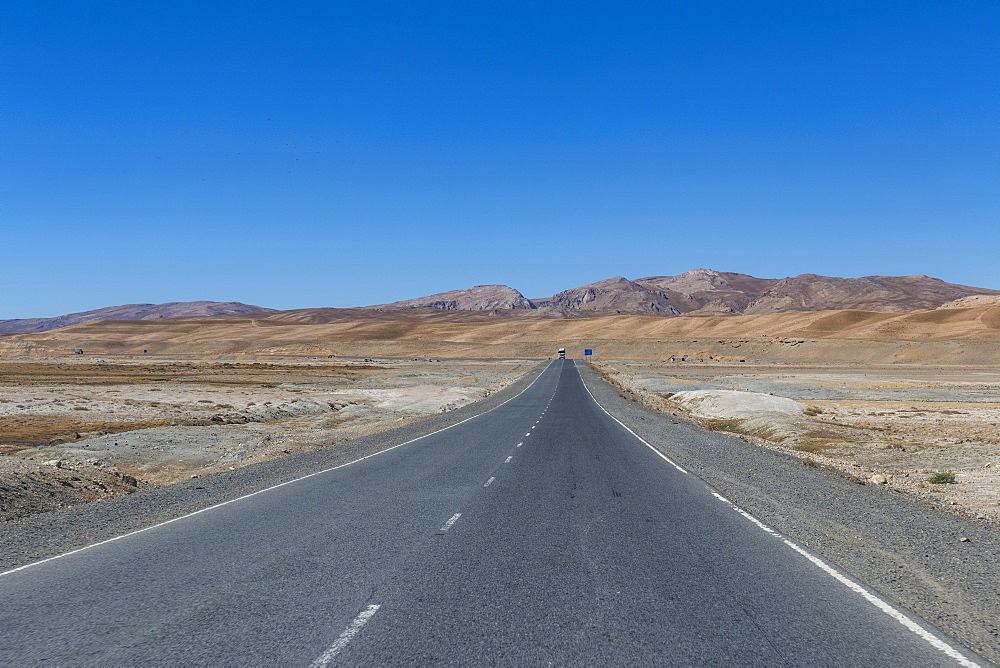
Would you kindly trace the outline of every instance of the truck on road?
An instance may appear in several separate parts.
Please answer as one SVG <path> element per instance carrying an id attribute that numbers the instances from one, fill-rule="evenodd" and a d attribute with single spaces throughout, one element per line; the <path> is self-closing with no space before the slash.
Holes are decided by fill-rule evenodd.
<path id="1" fill-rule="evenodd" d="M 560 348 L 559 350 L 558 348 L 558 359 L 566 359 L 566 352 L 564 348 Z"/>

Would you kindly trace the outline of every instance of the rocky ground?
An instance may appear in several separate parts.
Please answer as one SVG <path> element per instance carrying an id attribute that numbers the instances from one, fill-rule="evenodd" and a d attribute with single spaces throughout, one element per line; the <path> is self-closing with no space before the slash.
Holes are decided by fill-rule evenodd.
<path id="1" fill-rule="evenodd" d="M 524 374 L 536 362 L 408 359 L 351 360 L 322 358 L 232 362 L 190 358 L 171 359 L 121 356 L 100 358 L 74 357 L 11 360 L 0 363 L 0 520 L 119 495 L 147 487 L 198 477 L 293 453 L 320 448 L 459 408 L 489 395 Z"/>
<path id="2" fill-rule="evenodd" d="M 685 363 L 605 362 L 598 369 L 624 392 L 659 410 L 692 416 L 711 429 L 736 433 L 753 442 L 795 455 L 810 465 L 828 467 L 859 483 L 884 485 L 916 495 L 929 504 L 982 520 L 1000 522 L 1000 370 L 969 367 L 811 365 L 807 366 Z M 954 482 L 930 482 L 938 474 L 954 474 Z"/>

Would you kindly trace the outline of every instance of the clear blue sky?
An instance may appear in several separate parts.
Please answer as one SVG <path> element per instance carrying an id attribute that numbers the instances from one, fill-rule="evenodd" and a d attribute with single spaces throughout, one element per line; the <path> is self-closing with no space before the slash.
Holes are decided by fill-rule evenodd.
<path id="1" fill-rule="evenodd" d="M 841 276 L 923 274 L 982 287 L 1000 288 L 1000 3 L 995 0 L 920 2 L 763 0 L 616 2 L 357 1 L 341 2 L 6 0 L 0 5 L 0 318 L 47 316 L 121 303 L 232 299 L 277 308 L 364 305 L 487 283 L 507 283 L 533 298 L 619 274 L 633 279 L 703 267 L 776 278 L 807 272 Z"/>

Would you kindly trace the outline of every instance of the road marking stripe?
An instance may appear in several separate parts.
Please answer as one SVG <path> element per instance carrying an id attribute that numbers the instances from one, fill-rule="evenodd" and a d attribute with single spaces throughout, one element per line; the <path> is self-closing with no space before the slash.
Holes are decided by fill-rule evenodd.
<path id="1" fill-rule="evenodd" d="M 519 448 L 520 447 L 523 445 L 523 442 L 520 442 L 515 446 Z"/>
<path id="2" fill-rule="evenodd" d="M 510 463 L 512 459 L 512 456 L 508 456 L 505 461 L 505 463 Z"/>
<path id="3" fill-rule="evenodd" d="M 472 416 L 454 424 L 352 461 L 326 469 L 318 471 L 281 483 L 183 515 L 145 527 L 89 545 L 10 569 L 6 571 L 0 572 L 1 577 L 55 560 L 59 559 L 167 525 L 218 508 L 310 478 L 340 469 L 380 455 L 447 430 L 491 412 L 516 399 L 533 386 L 537 380 L 551 367 L 551 363 L 526 387 L 521 392 L 488 411 Z"/>
<path id="4" fill-rule="evenodd" d="M 585 388 L 599 408 L 641 442 L 648 447 L 659 456 L 670 464 L 681 473 L 688 474 L 688 472 L 657 449 L 637 434 L 620 420 L 611 414 L 603 407 L 590 390 L 579 371 L 579 368 L 575 367 L 580 377 L 581 381 Z"/>
<path id="5" fill-rule="evenodd" d="M 528 437 L 532 434 L 529 432 L 525 434 L 525 437 Z"/>
<path id="6" fill-rule="evenodd" d="M 486 487 L 488 487 L 495 479 L 496 478 L 491 476 L 484 484 L 483 486 Z"/>
<path id="7" fill-rule="evenodd" d="M 751 514 L 713 491 L 714 496 L 728 505 L 735 511 L 770 535 L 780 540 L 786 545 L 807 559 L 826 573 L 856 593 L 860 594 L 863 598 L 935 648 L 956 661 L 963 666 L 974 667 L 979 665 L 966 657 L 953 647 L 881 598 L 869 591 L 861 585 L 764 523 Z"/>
<path id="8" fill-rule="evenodd" d="M 362 611 L 340 635 L 336 641 L 321 655 L 310 664 L 310 668 L 324 668 L 329 665 L 339 652 L 343 650 L 380 608 L 380 604 L 372 604 Z"/>
<path id="9" fill-rule="evenodd" d="M 455 523 L 461 517 L 462 513 L 455 513 L 440 529 L 441 532 L 447 532 Z"/>

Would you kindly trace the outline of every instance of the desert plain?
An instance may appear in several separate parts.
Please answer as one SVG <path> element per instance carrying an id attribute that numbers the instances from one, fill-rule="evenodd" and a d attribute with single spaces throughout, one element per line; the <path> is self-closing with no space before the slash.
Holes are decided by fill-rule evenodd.
<path id="1" fill-rule="evenodd" d="M 0 518 L 6 519 L 214 473 L 305 450 L 327 447 L 469 404 L 509 384 L 563 347 L 577 359 L 587 347 L 595 352 L 587 360 L 623 392 L 654 408 L 772 449 L 863 484 L 887 485 L 936 507 L 990 523 L 1000 520 L 1000 305 L 909 312 L 821 311 L 714 317 L 665 317 L 630 315 L 554 317 L 528 311 L 450 312 L 427 308 L 393 310 L 319 309 L 181 319 L 91 322 L 39 333 L 0 336 Z M 954 483 L 928 482 L 937 473 L 954 474 Z"/>
<path id="2" fill-rule="evenodd" d="M 324 447 L 452 410 L 487 396 L 524 374 L 538 363 L 519 360 L 442 360 L 419 358 L 353 360 L 318 358 L 231 362 L 203 356 L 153 358 L 125 356 L 68 356 L 0 361 L 0 520 L 116 496 L 149 487 L 211 474 L 294 453 Z"/>

